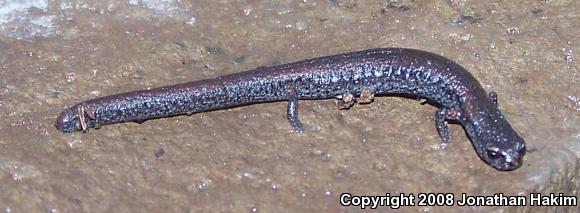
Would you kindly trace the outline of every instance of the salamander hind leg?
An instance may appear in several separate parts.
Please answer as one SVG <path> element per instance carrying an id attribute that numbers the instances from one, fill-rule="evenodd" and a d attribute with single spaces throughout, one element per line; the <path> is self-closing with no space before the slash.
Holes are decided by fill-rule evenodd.
<path id="1" fill-rule="evenodd" d="M 287 117 L 295 132 L 299 133 L 303 133 L 304 131 L 304 127 L 300 120 L 299 121 L 298 110 L 298 105 L 299 107 L 298 100 L 298 95 L 294 86 L 290 85 L 288 87 L 288 102 L 287 113 Z"/>
<path id="2" fill-rule="evenodd" d="M 447 121 L 450 120 L 456 120 L 457 118 L 457 113 L 456 111 L 445 108 L 438 108 L 435 114 L 435 123 L 437 131 L 442 141 L 442 144 L 440 144 L 440 148 L 445 148 L 447 144 L 449 144 L 453 139 L 453 137 L 451 133 L 448 128 Z"/>

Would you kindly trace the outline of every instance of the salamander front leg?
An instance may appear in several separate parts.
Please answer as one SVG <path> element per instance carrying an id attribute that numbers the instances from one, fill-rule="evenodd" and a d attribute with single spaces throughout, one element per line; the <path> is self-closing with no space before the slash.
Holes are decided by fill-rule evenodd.
<path id="1" fill-rule="evenodd" d="M 299 106 L 297 93 L 294 87 L 290 86 L 288 88 L 288 95 L 289 97 L 288 102 L 287 113 L 287 117 L 295 132 L 299 133 L 303 133 L 304 131 L 304 127 L 300 120 L 299 121 L 298 110 L 298 106 Z"/>
<path id="2" fill-rule="evenodd" d="M 449 109 L 443 108 L 438 108 L 435 114 L 435 123 L 437 131 L 443 143 L 439 146 L 444 149 L 448 143 L 449 144 L 453 139 L 453 137 L 451 133 L 448 128 L 447 121 L 448 120 L 456 120 L 457 118 L 457 112 L 454 111 Z"/>

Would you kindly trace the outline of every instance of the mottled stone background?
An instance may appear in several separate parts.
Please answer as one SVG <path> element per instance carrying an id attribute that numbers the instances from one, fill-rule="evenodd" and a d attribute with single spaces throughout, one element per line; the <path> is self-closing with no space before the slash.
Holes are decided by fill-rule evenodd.
<path id="1" fill-rule="evenodd" d="M 478 195 L 527 195 L 532 192 L 555 193 L 578 196 L 580 185 L 580 74 L 579 70 L 580 0 L 493 1 L 457 0 L 422 1 L 404 0 L 379 1 L 333 0 L 122 0 L 0 0 L 0 212 L 248 212 L 252 211 L 269 212 L 350 212 L 359 209 L 341 207 L 338 202 L 341 193 L 375 195 L 432 192 Z M 498 172 L 480 161 L 460 126 L 452 125 L 455 142 L 444 150 L 436 148 L 440 142 L 433 123 L 434 107 L 420 104 L 415 100 L 396 97 L 375 98 L 375 103 L 341 111 L 336 108 L 334 100 L 303 101 L 300 112 L 307 132 L 295 135 L 285 117 L 286 103 L 272 103 L 149 121 L 142 124 L 128 123 L 104 127 L 87 133 L 63 134 L 54 129 L 54 120 L 62 108 L 87 99 L 128 91 L 191 81 L 319 56 L 377 47 L 405 47 L 426 50 L 451 58 L 472 72 L 489 91 L 497 91 L 504 114 L 526 140 L 529 148 L 524 167 L 512 172 Z M 560 210 L 577 211 L 576 207 L 545 208 L 465 207 L 453 206 L 444 211 L 549 211 Z M 410 207 L 403 210 L 443 212 L 441 207 Z"/>

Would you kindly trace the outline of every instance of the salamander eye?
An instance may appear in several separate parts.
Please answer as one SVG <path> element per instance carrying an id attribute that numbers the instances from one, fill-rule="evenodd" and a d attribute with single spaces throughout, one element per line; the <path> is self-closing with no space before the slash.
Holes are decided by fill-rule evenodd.
<path id="1" fill-rule="evenodd" d="M 495 157 L 499 156 L 500 152 L 499 154 L 499 148 L 495 146 L 491 145 L 487 145 L 486 148 L 487 151 L 490 156 L 494 156 Z"/>

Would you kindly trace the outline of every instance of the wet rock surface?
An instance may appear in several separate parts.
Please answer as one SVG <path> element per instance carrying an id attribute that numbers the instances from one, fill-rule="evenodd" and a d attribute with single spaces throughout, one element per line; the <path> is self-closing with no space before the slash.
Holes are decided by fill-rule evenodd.
<path id="1" fill-rule="evenodd" d="M 559 193 L 578 197 L 580 145 L 580 73 L 577 59 L 579 3 L 575 1 L 489 2 L 467 1 L 208 1 L 164 1 L 142 0 L 116 1 L 14 1 L 0 0 L 0 211 L 11 212 L 47 211 L 66 212 L 95 211 L 132 212 L 141 210 L 179 212 L 253 211 L 270 212 L 282 209 L 289 212 L 307 212 L 319 210 L 334 212 L 357 211 L 360 207 L 342 207 L 339 202 L 340 195 L 347 192 L 355 195 L 414 194 L 432 192 L 477 195 L 519 195 Z M 529 149 L 522 168 L 512 172 L 498 172 L 478 158 L 460 126 L 451 125 L 456 140 L 444 150 L 437 148 L 440 142 L 433 121 L 434 107 L 416 100 L 397 97 L 375 97 L 373 103 L 339 111 L 334 100 L 302 101 L 300 112 L 307 133 L 295 134 L 285 117 L 286 103 L 270 103 L 148 121 L 142 124 L 128 123 L 103 127 L 86 133 L 63 134 L 54 129 L 54 121 L 61 109 L 87 99 L 128 91 L 215 77 L 259 67 L 291 62 L 314 57 L 377 47 L 408 47 L 439 53 L 456 61 L 476 76 L 488 91 L 497 91 L 501 109 L 526 141 Z M 455 207 L 407 207 L 408 211 L 491 211 L 564 210 L 568 207 Z"/>

